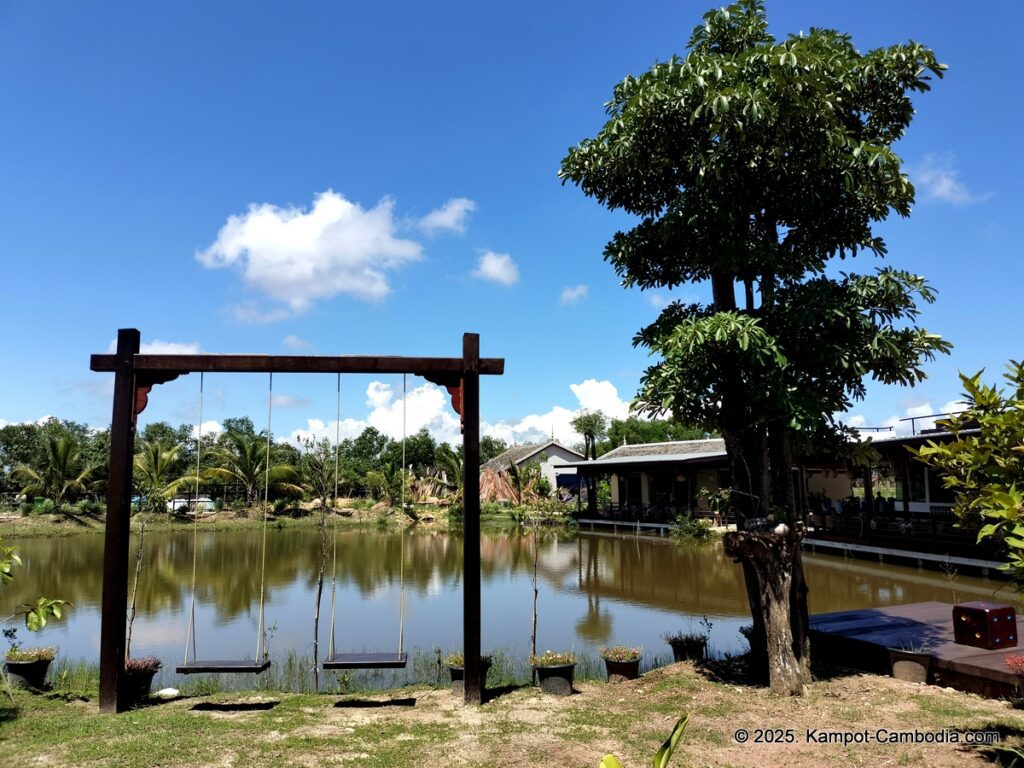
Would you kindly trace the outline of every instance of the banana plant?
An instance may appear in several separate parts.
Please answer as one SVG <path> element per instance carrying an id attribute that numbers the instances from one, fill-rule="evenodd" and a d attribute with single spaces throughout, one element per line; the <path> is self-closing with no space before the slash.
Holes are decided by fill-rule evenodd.
<path id="1" fill-rule="evenodd" d="M 684 715 L 675 725 L 671 734 L 655 755 L 652 762 L 653 768 L 665 768 L 678 745 L 688 722 L 689 715 Z M 613 754 L 608 754 L 600 761 L 599 768 L 623 768 L 619 760 Z"/>

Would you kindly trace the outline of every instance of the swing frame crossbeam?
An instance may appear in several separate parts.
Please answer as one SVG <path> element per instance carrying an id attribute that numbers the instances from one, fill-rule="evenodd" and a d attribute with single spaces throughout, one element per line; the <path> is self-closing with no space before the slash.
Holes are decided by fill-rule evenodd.
<path id="1" fill-rule="evenodd" d="M 464 333 L 462 357 L 221 355 L 162 355 L 140 354 L 141 336 L 137 329 L 119 329 L 115 354 L 92 354 L 90 368 L 96 372 L 114 372 L 114 385 L 105 531 L 100 649 L 100 712 L 122 712 L 130 702 L 124 671 L 131 505 L 136 417 L 145 409 L 152 387 L 190 373 L 211 372 L 238 373 L 292 373 L 415 374 L 446 388 L 462 421 L 464 460 L 464 502 L 463 649 L 465 660 L 465 703 L 481 704 L 483 693 L 480 659 L 480 592 L 479 493 L 479 376 L 504 374 L 504 358 L 479 358 L 479 334 Z M 224 668 L 198 668 L 194 663 L 187 672 L 249 672 L 267 662 L 253 660 L 251 669 L 240 669 L 237 662 L 224 662 Z M 387 657 L 397 665 L 399 654 L 344 654 L 338 658 Z M 379 668 L 387 659 L 377 658 L 372 665 Z M 202 662 L 202 667 L 210 667 L 221 662 Z M 355 666 L 339 666 L 334 668 L 368 668 Z"/>

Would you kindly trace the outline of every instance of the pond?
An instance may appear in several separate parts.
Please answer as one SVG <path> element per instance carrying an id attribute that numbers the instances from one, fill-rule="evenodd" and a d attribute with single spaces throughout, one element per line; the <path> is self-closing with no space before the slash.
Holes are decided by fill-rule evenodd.
<path id="1" fill-rule="evenodd" d="M 537 545 L 538 649 L 571 650 L 590 656 L 609 643 L 644 647 L 647 661 L 670 661 L 671 652 L 660 636 L 669 631 L 698 630 L 705 615 L 713 624 L 710 646 L 717 656 L 746 649 L 738 628 L 750 622 L 741 569 L 725 556 L 720 545 L 686 545 L 664 538 L 581 532 L 542 535 Z M 254 656 L 262 575 L 272 658 L 288 654 L 311 658 L 321 537 L 313 527 L 287 526 L 268 530 L 266 569 L 261 571 L 261 530 L 200 532 L 196 540 L 189 531 L 147 534 L 145 560 L 132 639 L 133 656 L 154 655 L 170 669 L 184 658 L 195 561 L 196 636 L 199 658 L 230 658 Z M 462 625 L 462 540 L 458 534 L 443 532 L 382 532 L 375 529 L 343 529 L 329 535 L 320 629 L 321 657 L 325 653 L 331 622 L 332 584 L 334 593 L 336 646 L 339 651 L 395 651 L 402 631 L 406 650 L 421 657 L 460 648 Z M 103 536 L 80 536 L 17 541 L 25 565 L 2 594 L 5 613 L 39 595 L 58 596 L 73 603 L 66 620 L 49 625 L 39 637 L 20 630 L 23 643 L 57 645 L 63 657 L 98 663 Z M 805 560 L 811 613 L 932 600 L 991 599 L 1002 582 L 808 553 Z M 534 540 L 531 535 L 485 533 L 481 539 L 482 648 L 524 660 L 530 646 Z M 168 670 L 162 680 L 177 680 Z"/>

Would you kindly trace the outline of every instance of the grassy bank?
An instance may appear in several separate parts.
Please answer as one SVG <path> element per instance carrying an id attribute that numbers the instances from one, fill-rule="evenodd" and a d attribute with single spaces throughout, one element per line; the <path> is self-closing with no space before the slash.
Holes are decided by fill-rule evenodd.
<path id="1" fill-rule="evenodd" d="M 26 538 L 64 536 L 101 533 L 104 529 L 105 514 L 87 514 L 70 510 L 61 514 L 33 514 L 21 515 L 15 510 L 6 510 L 0 517 L 0 538 L 10 541 Z M 481 515 L 481 529 L 497 532 L 507 531 L 521 526 L 541 523 L 558 527 L 572 522 L 570 517 L 557 517 L 527 510 L 511 508 L 498 509 L 496 505 L 489 505 Z M 346 508 L 345 514 L 329 513 L 328 518 L 330 526 L 353 527 L 379 526 L 386 529 L 408 524 L 400 509 L 361 506 Z M 240 530 L 258 528 L 263 524 L 263 512 L 257 508 L 227 509 L 202 516 L 198 523 L 202 530 Z M 279 527 L 306 526 L 315 527 L 319 515 L 310 508 L 294 508 L 271 513 L 270 524 Z M 193 522 L 190 518 L 168 514 L 146 514 L 147 530 L 153 532 L 191 530 Z M 427 507 L 415 511 L 424 518 L 417 524 L 424 528 L 451 527 L 457 530 L 462 526 L 457 520 L 449 520 L 446 508 Z M 132 528 L 138 528 L 138 515 L 132 520 Z"/>
<path id="2" fill-rule="evenodd" d="M 803 699 L 778 698 L 731 675 L 727 665 L 701 670 L 689 664 L 676 664 L 649 672 L 639 680 L 612 686 L 596 682 L 579 682 L 576 695 L 566 698 L 546 696 L 527 686 L 510 685 L 494 690 L 484 707 L 463 707 L 446 688 L 420 686 L 381 693 L 343 696 L 321 694 L 221 693 L 143 707 L 118 716 L 98 715 L 94 691 L 74 686 L 40 696 L 17 691 L 14 707 L 0 703 L 0 749 L 7 765 L 114 766 L 244 765 L 248 768 L 326 765 L 404 766 L 409 765 L 503 766 L 512 764 L 596 767 L 605 752 L 615 752 L 627 766 L 645 766 L 680 714 L 689 713 L 691 720 L 672 766 L 797 766 L 894 765 L 955 766 L 991 764 L 981 750 L 953 744 L 809 744 L 806 730 L 957 732 L 981 729 L 995 730 L 1015 744 L 1024 732 L 1024 718 L 1006 703 L 983 700 L 966 694 L 884 678 L 835 671 L 811 685 Z M 733 735 L 738 728 L 795 729 L 793 744 L 737 743 Z"/>

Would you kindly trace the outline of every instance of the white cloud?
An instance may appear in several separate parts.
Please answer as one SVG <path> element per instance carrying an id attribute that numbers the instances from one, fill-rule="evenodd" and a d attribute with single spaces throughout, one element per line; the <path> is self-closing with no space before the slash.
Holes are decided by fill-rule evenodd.
<path id="1" fill-rule="evenodd" d="M 528 415 L 518 420 L 481 424 L 481 430 L 483 434 L 502 439 L 509 443 L 541 442 L 550 439 L 553 433 L 557 441 L 569 446 L 582 442 L 582 437 L 572 427 L 570 422 L 583 411 L 600 411 L 610 418 L 623 419 L 627 417 L 629 404 L 620 399 L 616 388 L 610 381 L 589 379 L 578 384 L 574 384 L 569 387 L 576 398 L 579 407 L 573 410 L 560 406 L 555 406 L 545 413 Z"/>
<path id="2" fill-rule="evenodd" d="M 412 389 L 407 393 L 405 415 L 405 434 L 412 435 L 424 428 L 438 441 L 456 444 L 461 440 L 460 422 L 457 414 L 451 408 L 449 396 L 445 390 L 428 383 Z M 395 392 L 390 385 L 375 381 L 367 387 L 367 405 L 371 410 L 365 419 L 346 418 L 340 422 L 341 439 L 358 436 L 366 427 L 371 426 L 395 440 L 401 439 L 403 431 L 403 398 L 394 398 Z M 333 420 L 307 419 L 307 429 L 296 429 L 291 436 L 291 442 L 296 443 L 305 438 L 334 440 L 337 421 Z"/>
<path id="3" fill-rule="evenodd" d="M 623 419 L 627 418 L 629 413 L 629 403 L 619 398 L 617 389 L 610 381 L 602 380 L 587 379 L 579 384 L 570 385 L 570 389 L 576 397 L 582 409 L 589 411 L 600 411 L 608 418 Z"/>
<path id="4" fill-rule="evenodd" d="M 667 306 L 672 300 L 668 297 L 659 293 L 646 293 L 645 295 L 648 302 L 655 309 L 660 310 Z"/>
<path id="5" fill-rule="evenodd" d="M 196 342 L 168 342 L 160 340 L 155 340 L 151 342 L 142 342 L 140 345 L 140 354 L 169 355 L 199 354 L 203 352 L 200 344 Z M 116 339 L 110 342 L 107 349 L 108 353 L 112 354 L 116 352 L 117 344 Z"/>
<path id="6" fill-rule="evenodd" d="M 475 202 L 469 199 L 460 197 L 450 199 L 440 208 L 432 211 L 418 221 L 418 226 L 429 234 L 433 234 L 440 230 L 446 230 L 461 233 L 465 232 L 468 215 L 477 208 Z"/>
<path id="7" fill-rule="evenodd" d="M 288 334 L 282 341 L 282 346 L 288 349 L 297 351 L 306 350 L 310 350 L 314 347 L 310 342 L 293 334 Z"/>
<path id="8" fill-rule="evenodd" d="M 561 291 L 560 302 L 563 305 L 572 305 L 577 303 L 581 300 L 586 298 L 588 294 L 588 286 L 581 284 L 574 287 L 566 287 Z"/>
<path id="9" fill-rule="evenodd" d="M 510 286 L 517 282 L 519 278 L 518 268 L 510 255 L 491 251 L 487 251 L 481 255 L 477 268 L 472 274 L 477 278 Z"/>
<path id="10" fill-rule="evenodd" d="M 955 169 L 953 155 L 948 154 L 929 154 L 910 174 L 915 185 L 920 192 L 922 200 L 936 200 L 957 205 L 966 205 L 987 200 L 991 194 L 978 195 L 970 191 L 959 177 L 959 172 Z"/>
<path id="11" fill-rule="evenodd" d="M 393 199 L 384 198 L 374 208 L 366 210 L 331 189 L 316 196 L 312 208 L 280 207 L 267 203 L 250 205 L 247 213 L 230 216 L 212 245 L 196 254 L 197 260 L 208 269 L 235 267 L 241 270 L 245 283 L 295 313 L 304 311 L 315 301 L 345 294 L 368 300 L 380 300 L 391 291 L 387 273 L 421 257 L 422 247 L 417 241 L 398 238 Z"/>
<path id="12" fill-rule="evenodd" d="M 223 427 L 220 422 L 213 420 L 203 421 L 201 425 L 202 435 L 206 437 L 217 435 L 223 432 Z M 198 428 L 194 425 L 191 430 L 191 439 L 195 440 L 198 436 Z"/>
<path id="13" fill-rule="evenodd" d="M 374 409 L 387 407 L 392 398 L 394 393 L 391 385 L 376 381 L 373 381 L 368 385 L 366 393 L 367 397 L 367 406 Z"/>
<path id="14" fill-rule="evenodd" d="M 518 419 L 495 422 L 481 421 L 481 434 L 496 437 L 511 443 L 541 442 L 550 439 L 552 432 L 561 443 L 571 446 L 582 441 L 582 437 L 572 429 L 570 422 L 584 410 L 600 410 L 611 418 L 626 418 L 629 404 L 619 398 L 617 390 L 610 382 L 590 379 L 569 387 L 578 402 L 575 410 L 557 404 L 545 413 L 530 414 Z M 460 419 L 450 405 L 450 397 L 444 389 L 428 382 L 410 390 L 407 395 L 405 432 L 410 436 L 424 427 L 438 442 L 461 443 Z M 369 411 L 365 418 L 344 418 L 340 424 L 341 439 L 358 436 L 367 426 L 372 426 L 393 439 L 400 439 L 402 434 L 403 402 L 400 391 L 396 391 L 392 385 L 373 380 L 367 387 L 367 406 Z M 307 426 L 293 431 L 289 439 L 296 444 L 307 438 L 317 440 L 324 438 L 334 441 L 337 423 L 334 419 L 307 419 Z"/>

